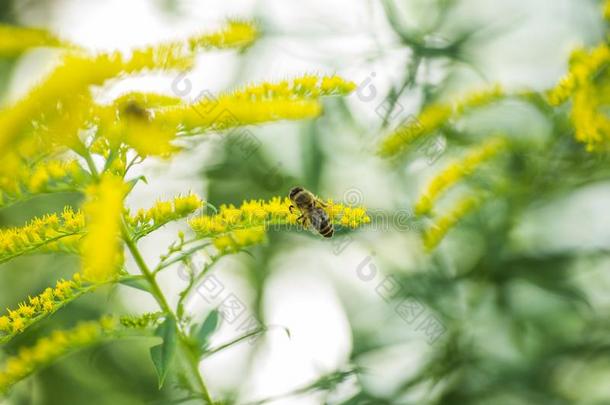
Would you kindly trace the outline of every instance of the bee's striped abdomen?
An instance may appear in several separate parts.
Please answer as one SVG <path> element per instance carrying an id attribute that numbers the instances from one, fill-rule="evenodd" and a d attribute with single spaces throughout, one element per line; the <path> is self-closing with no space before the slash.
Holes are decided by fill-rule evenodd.
<path id="1" fill-rule="evenodd" d="M 332 237 L 334 232 L 334 230 L 332 224 L 328 222 L 326 222 L 319 230 L 319 232 L 323 237 L 328 238 Z"/>
<path id="2" fill-rule="evenodd" d="M 314 228 L 324 237 L 329 238 L 333 236 L 334 231 L 332 223 L 329 218 L 327 213 L 321 208 L 315 208 L 311 214 L 311 221 Z"/>

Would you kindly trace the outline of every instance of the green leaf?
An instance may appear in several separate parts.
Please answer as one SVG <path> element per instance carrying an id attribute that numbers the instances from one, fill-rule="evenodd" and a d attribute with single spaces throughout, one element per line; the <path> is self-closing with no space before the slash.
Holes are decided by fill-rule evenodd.
<path id="1" fill-rule="evenodd" d="M 207 346 L 209 338 L 219 326 L 219 319 L 220 321 L 219 312 L 214 308 L 208 315 L 201 325 L 198 330 L 196 330 L 193 336 L 199 348 L 203 349 Z"/>
<path id="2" fill-rule="evenodd" d="M 120 281 L 120 285 L 121 284 L 134 288 L 148 292 L 152 293 L 149 283 L 145 280 L 141 278 L 131 278 L 129 279 L 125 279 Z"/>
<path id="3" fill-rule="evenodd" d="M 174 319 L 170 317 L 167 317 L 164 322 L 159 325 L 155 331 L 155 336 L 161 337 L 164 340 L 162 344 L 152 347 L 150 350 L 152 360 L 158 375 L 159 388 L 162 387 L 168 372 L 170 365 L 175 354 L 177 342 L 176 335 L 176 325 Z"/>

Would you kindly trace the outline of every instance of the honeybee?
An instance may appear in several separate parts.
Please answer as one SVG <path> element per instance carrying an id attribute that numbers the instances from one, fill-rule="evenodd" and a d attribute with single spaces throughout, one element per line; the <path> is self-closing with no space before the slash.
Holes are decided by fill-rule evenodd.
<path id="1" fill-rule="evenodd" d="M 334 232 L 333 226 L 328 214 L 323 208 L 327 205 L 319 199 L 313 194 L 307 190 L 301 187 L 295 187 L 290 190 L 289 197 L 293 204 L 289 208 L 292 213 L 294 208 L 298 208 L 301 214 L 297 220 L 302 225 L 307 226 L 311 225 L 319 234 L 326 238 L 332 237 Z"/>
<path id="2" fill-rule="evenodd" d="M 129 100 L 124 106 L 122 112 L 128 117 L 147 121 L 151 119 L 151 115 L 149 111 L 140 105 L 134 100 Z"/>

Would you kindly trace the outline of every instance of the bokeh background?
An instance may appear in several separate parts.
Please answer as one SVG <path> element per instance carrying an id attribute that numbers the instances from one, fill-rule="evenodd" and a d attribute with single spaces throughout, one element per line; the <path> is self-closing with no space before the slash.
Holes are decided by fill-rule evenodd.
<path id="1" fill-rule="evenodd" d="M 425 152 L 393 165 L 373 155 L 377 140 L 427 103 L 495 82 L 510 90 L 531 89 L 541 91 L 553 86 L 566 70 L 569 53 L 575 46 L 595 44 L 605 37 L 599 2 L 586 0 L 405 0 L 383 1 L 345 0 L 294 2 L 281 1 L 133 0 L 0 0 L 0 19 L 6 23 L 43 27 L 92 50 L 128 49 L 214 27 L 227 18 L 257 19 L 264 35 L 244 53 L 211 52 L 200 55 L 196 68 L 185 76 L 147 75 L 118 83 L 98 95 L 110 98 L 129 89 L 152 90 L 194 99 L 203 91 L 215 93 L 262 80 L 279 80 L 305 73 L 338 74 L 360 85 L 349 98 L 325 100 L 325 114 L 316 120 L 278 123 L 248 128 L 261 145 L 251 155 L 220 136 L 199 137 L 173 161 L 150 161 L 140 168 L 149 183 L 137 186 L 128 203 L 135 209 L 192 189 L 215 205 L 287 194 L 290 188 L 300 184 L 321 196 L 363 204 L 375 213 L 373 225 L 350 234 L 339 232 L 331 243 L 304 233 L 272 232 L 267 244 L 219 261 L 213 273 L 269 331 L 254 341 L 237 345 L 204 360 L 200 368 L 214 396 L 229 403 L 312 404 L 412 404 L 435 403 L 527 404 L 610 404 L 610 340 L 608 250 L 610 243 L 610 186 L 605 159 L 588 155 L 566 135 L 541 152 L 538 147 L 557 135 L 546 118 L 530 107 L 508 102 L 470 115 L 455 129 L 481 137 L 498 130 L 531 143 L 531 153 L 511 176 L 511 197 L 501 196 L 452 232 L 433 254 L 424 252 L 420 234 L 427 220 L 415 218 L 410 208 L 422 187 L 460 148 L 448 147 L 442 133 L 433 159 Z M 71 356 L 19 384 L 6 404 L 167 404 L 174 398 L 171 385 L 159 392 L 146 344 L 126 340 Z M 156 309 L 151 298 L 133 289 L 121 287 L 83 297 L 10 344 L 8 352 L 54 329 L 105 313 L 137 313 Z M 78 269 L 75 257 L 28 256 L 0 266 L 0 307 L 8 307 Z M 56 53 L 38 49 L 17 59 L 0 61 L 0 90 L 4 103 L 17 98 L 51 67 Z M 0 211 L 1 226 L 19 225 L 33 216 L 79 203 L 80 195 L 46 196 Z M 409 77 L 414 60 L 409 37 L 438 47 L 454 44 L 453 52 L 423 59 L 414 79 Z M 147 259 L 153 262 L 182 226 L 170 225 L 141 242 Z M 436 322 L 434 331 L 403 317 L 395 307 L 406 300 Z M 186 285 L 177 267 L 164 273 L 161 286 L 173 298 Z M 212 341 L 218 345 L 240 335 L 238 325 L 225 322 Z M 194 317 L 203 317 L 213 305 L 198 295 L 187 305 Z M 203 252 L 194 261 L 205 262 Z"/>

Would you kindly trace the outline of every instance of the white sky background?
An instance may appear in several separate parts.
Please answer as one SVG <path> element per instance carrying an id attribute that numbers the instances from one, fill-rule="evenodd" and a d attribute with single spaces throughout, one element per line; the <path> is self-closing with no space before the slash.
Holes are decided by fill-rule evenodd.
<path id="1" fill-rule="evenodd" d="M 387 26 L 378 2 L 360 0 L 270 1 L 178 1 L 177 14 L 171 15 L 159 10 L 159 2 L 143 0 L 63 0 L 34 3 L 18 15 L 23 24 L 48 27 L 69 39 L 94 49 L 127 49 L 214 28 L 227 17 L 260 18 L 276 30 L 275 35 L 256 45 L 257 59 L 251 59 L 243 72 L 238 71 L 238 56 L 230 51 L 202 55 L 195 70 L 187 75 L 194 85 L 193 95 L 204 89 L 220 91 L 236 84 L 292 77 L 303 73 L 342 74 L 359 84 L 375 71 L 374 83 L 379 93 L 378 98 L 367 104 L 350 95 L 349 103 L 366 128 L 379 127 L 374 110 L 389 86 L 400 77 L 408 52 L 396 48 L 396 40 Z M 355 279 L 354 268 L 372 252 L 358 242 L 340 256 L 333 255 L 331 249 L 319 243 L 288 251 L 272 263 L 275 274 L 268 286 L 266 309 L 269 323 L 288 327 L 293 334 L 290 340 L 280 331 L 270 333 L 255 356 L 254 373 L 246 369 L 245 359 L 252 347 L 243 345 L 206 360 L 202 366 L 203 374 L 215 393 L 237 386 L 248 400 L 281 394 L 315 380 L 319 375 L 345 366 L 351 349 L 350 327 L 332 282 L 340 283 L 362 300 L 362 316 L 376 319 L 384 304 L 374 293 L 374 287 Z M 498 81 L 509 87 L 533 86 L 541 89 L 554 83 L 565 67 L 566 56 L 576 43 L 593 41 L 578 34 L 599 20 L 590 1 L 590 20 L 582 10 L 584 0 L 465 0 L 461 14 L 490 28 L 491 36 L 499 35 L 499 39 L 488 42 L 478 50 L 481 68 L 491 81 Z M 168 164 L 158 161 L 145 166 L 150 185 L 138 187 L 128 201 L 135 208 L 149 206 L 155 200 L 192 190 L 205 196 L 205 185 L 195 172 L 211 154 L 211 145 L 204 144 Z M 378 162 L 369 157 L 358 156 L 359 164 L 354 164 L 354 156 L 338 156 L 336 169 L 324 183 L 331 196 L 339 200 L 347 189 L 358 188 L 365 197 L 364 205 L 391 209 L 394 186 L 385 179 Z M 259 131 L 264 147 L 285 167 L 298 175 L 300 153 L 292 141 L 298 127 L 293 123 L 271 125 Z M 426 350 L 416 339 L 411 350 L 412 356 L 402 357 L 390 352 L 370 361 L 371 379 L 380 392 L 390 388 L 392 381 L 417 365 L 417 354 Z M 396 262 L 412 262 L 412 255 L 404 246 L 411 238 L 369 235 L 369 245 Z M 11 89 L 17 96 L 32 84 L 25 79 L 49 67 L 43 53 L 25 57 L 20 63 Z M 132 88 L 170 93 L 173 77 L 155 76 L 129 81 L 105 96 L 110 97 Z M 215 272 L 245 302 L 251 294 L 239 277 L 239 261 L 227 260 Z M 148 262 L 153 262 L 175 236 L 178 226 L 169 226 L 142 243 Z M 168 270 L 162 279 L 163 288 L 170 294 L 176 293 L 184 284 L 175 274 Z M 277 400 L 273 404 L 320 404 L 320 397 L 314 396 Z M 216 341 L 221 342 L 236 335 L 233 329 L 224 327 Z M 470 72 L 456 87 L 468 88 L 477 78 Z M 409 23 L 420 21 L 425 16 L 412 11 L 406 14 Z M 139 304 L 142 310 L 152 308 L 152 303 L 143 296 Z M 206 308 L 195 301 L 190 307 L 195 313 Z M 408 108 L 415 100 L 407 98 L 401 102 Z M 359 151 L 362 145 L 348 145 Z M 410 1 L 426 5 L 426 0 Z"/>

